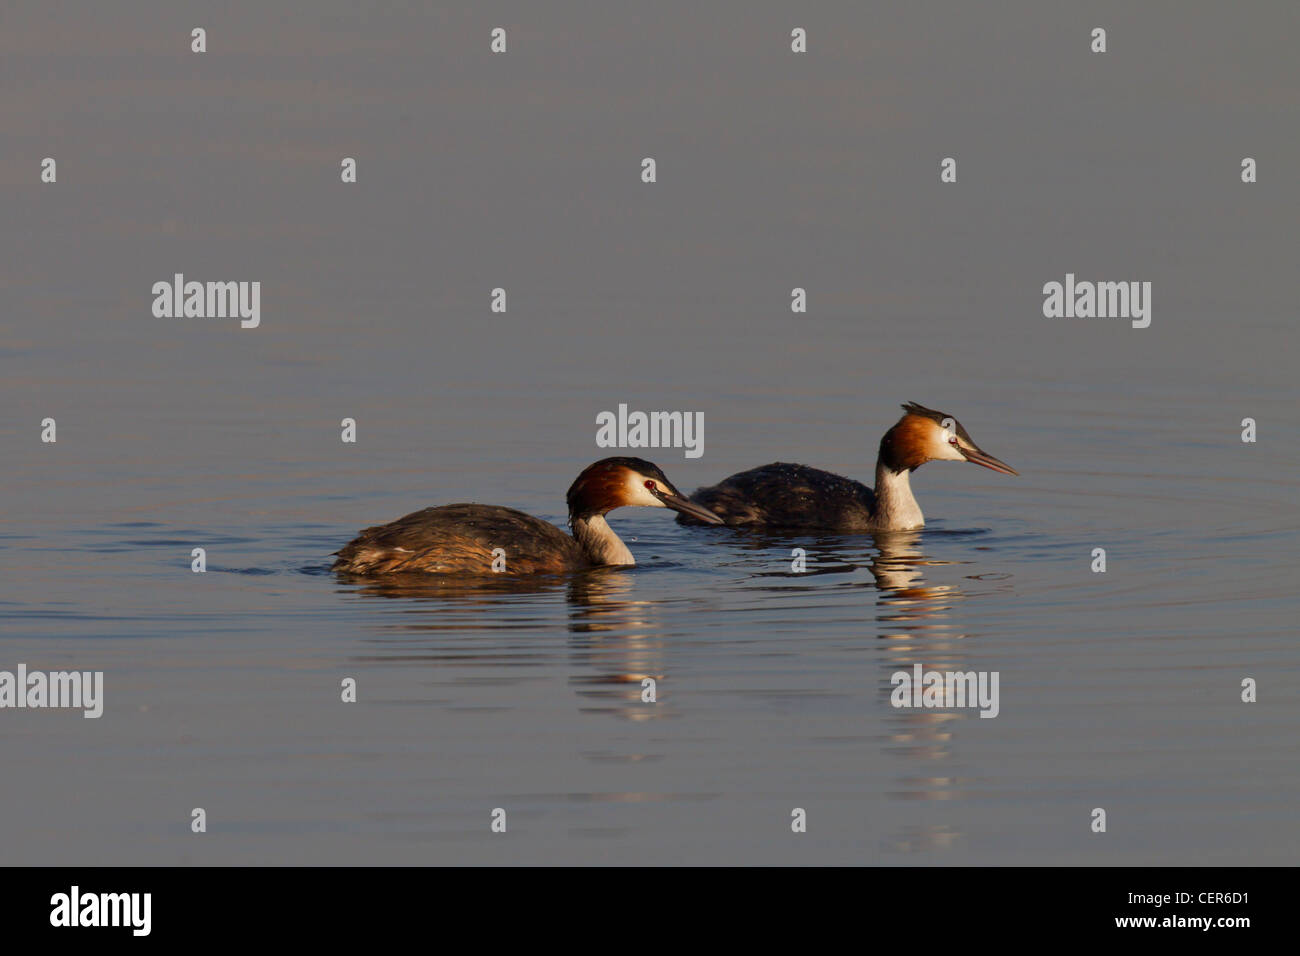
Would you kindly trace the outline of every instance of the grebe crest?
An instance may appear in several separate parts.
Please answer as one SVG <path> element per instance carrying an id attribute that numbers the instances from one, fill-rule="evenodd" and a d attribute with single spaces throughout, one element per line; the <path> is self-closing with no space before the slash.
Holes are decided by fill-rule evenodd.
<path id="1" fill-rule="evenodd" d="M 1004 474 L 1019 475 L 1014 469 L 980 449 L 960 422 L 950 415 L 909 401 L 901 406 L 907 413 L 882 437 L 878 461 L 885 464 L 895 473 L 916 469 L 926 462 L 935 460 L 964 461 L 979 464 Z"/>
<path id="2" fill-rule="evenodd" d="M 570 518 L 596 514 L 604 514 L 621 506 L 669 507 L 664 498 L 676 497 L 686 500 L 672 485 L 660 468 L 646 460 L 633 457 L 610 457 L 597 462 L 585 469 L 574 481 L 566 495 Z"/>

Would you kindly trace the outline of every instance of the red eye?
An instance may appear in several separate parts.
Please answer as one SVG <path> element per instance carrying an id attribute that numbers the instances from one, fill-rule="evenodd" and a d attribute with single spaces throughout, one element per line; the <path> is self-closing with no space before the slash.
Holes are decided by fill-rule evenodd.
<path id="1" fill-rule="evenodd" d="M 954 445 L 958 445 L 958 439 L 954 436 L 949 438 L 949 443 Z"/>
<path id="2" fill-rule="evenodd" d="M 656 487 L 656 483 L 652 480 L 647 480 L 643 483 L 648 490 L 654 491 Z"/>

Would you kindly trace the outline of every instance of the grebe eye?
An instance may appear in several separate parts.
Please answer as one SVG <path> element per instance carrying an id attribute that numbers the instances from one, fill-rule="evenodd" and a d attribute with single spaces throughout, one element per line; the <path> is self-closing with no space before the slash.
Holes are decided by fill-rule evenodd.
<path id="1" fill-rule="evenodd" d="M 646 488 L 652 491 L 656 490 L 656 483 L 652 480 L 645 480 L 644 484 Z"/>
<path id="2" fill-rule="evenodd" d="M 956 436 L 951 436 L 948 440 L 950 444 L 954 445 L 958 445 L 958 440 Z"/>

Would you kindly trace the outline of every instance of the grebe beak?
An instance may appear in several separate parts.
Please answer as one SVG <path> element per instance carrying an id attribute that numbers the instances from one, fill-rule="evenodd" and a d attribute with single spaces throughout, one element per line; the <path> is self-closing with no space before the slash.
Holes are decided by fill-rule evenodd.
<path id="1" fill-rule="evenodd" d="M 682 496 L 664 491 L 657 487 L 652 493 L 669 508 L 710 524 L 724 524 L 723 520 L 711 511 Z"/>
<path id="2" fill-rule="evenodd" d="M 1007 475 L 1018 476 L 1018 472 L 1005 463 L 995 457 L 984 452 L 976 447 L 959 449 L 968 461 Z"/>

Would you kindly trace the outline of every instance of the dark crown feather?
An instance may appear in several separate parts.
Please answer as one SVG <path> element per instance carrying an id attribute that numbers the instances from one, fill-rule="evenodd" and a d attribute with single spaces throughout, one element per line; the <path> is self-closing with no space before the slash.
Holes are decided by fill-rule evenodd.
<path id="1" fill-rule="evenodd" d="M 907 413 L 931 419 L 942 426 L 945 420 L 949 420 L 953 423 L 957 435 L 964 440 L 974 445 L 973 441 L 962 425 L 952 416 L 942 412 L 922 406 L 914 402 L 908 402 L 900 405 Z"/>

